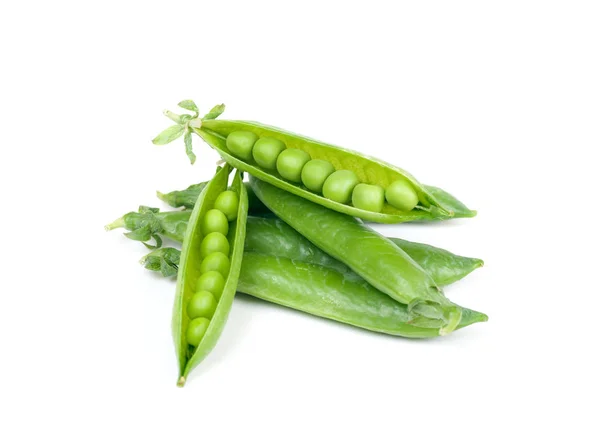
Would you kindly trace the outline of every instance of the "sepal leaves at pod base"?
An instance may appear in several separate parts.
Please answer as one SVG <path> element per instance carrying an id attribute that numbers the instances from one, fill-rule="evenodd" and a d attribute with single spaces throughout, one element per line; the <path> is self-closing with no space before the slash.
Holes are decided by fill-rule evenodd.
<path id="1" fill-rule="evenodd" d="M 159 234 L 163 233 L 164 230 L 155 214 L 159 213 L 159 209 L 145 206 L 140 206 L 137 212 L 131 212 L 105 226 L 107 231 L 122 227 L 130 231 L 123 234 L 133 240 L 140 241 L 149 249 L 155 249 L 162 246 L 162 240 Z M 147 243 L 153 238 L 156 244 L 154 245 Z"/>
<path id="2" fill-rule="evenodd" d="M 159 133 L 152 141 L 154 145 L 164 145 L 168 144 L 184 135 L 184 141 L 186 153 L 192 164 L 196 162 L 196 156 L 193 151 L 192 146 L 192 139 L 191 135 L 193 126 L 198 124 L 194 121 L 197 121 L 199 116 L 199 110 L 196 104 L 191 100 L 184 100 L 177 105 L 186 110 L 193 112 L 193 115 L 185 114 L 177 114 L 165 109 L 163 114 L 177 124 L 171 126 Z M 224 112 L 225 108 L 223 103 L 212 108 L 201 120 L 215 119 Z"/>
<path id="3" fill-rule="evenodd" d="M 133 240 L 141 241 L 148 249 L 155 249 L 162 246 L 161 234 L 168 238 L 180 241 L 180 237 L 184 235 L 191 212 L 190 211 L 160 212 L 158 208 L 152 208 L 145 206 L 140 206 L 137 212 L 130 212 L 109 224 L 104 227 L 107 231 L 122 227 L 128 230 L 124 235 Z M 155 242 L 155 245 L 148 243 L 152 238 Z"/>

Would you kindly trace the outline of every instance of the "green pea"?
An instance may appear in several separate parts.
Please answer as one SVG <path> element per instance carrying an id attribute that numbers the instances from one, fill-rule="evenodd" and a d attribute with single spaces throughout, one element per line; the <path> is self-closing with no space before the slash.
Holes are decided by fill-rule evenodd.
<path id="1" fill-rule="evenodd" d="M 311 158 L 309 154 L 301 150 L 292 148 L 288 148 L 278 156 L 276 166 L 280 175 L 286 179 L 295 182 L 301 182 L 301 173 L 305 164 L 311 160 Z"/>
<path id="2" fill-rule="evenodd" d="M 250 160 L 252 157 L 252 149 L 258 138 L 257 134 L 247 131 L 234 131 L 227 136 L 226 145 L 232 154 L 246 161 Z"/>
<path id="3" fill-rule="evenodd" d="M 331 174 L 326 180 L 323 186 L 323 193 L 324 197 L 339 203 L 345 204 L 349 202 L 354 188 L 359 182 L 359 180 L 355 173 L 349 170 L 338 170 Z"/>
<path id="4" fill-rule="evenodd" d="M 278 156 L 286 149 L 286 145 L 281 141 L 277 139 L 268 137 L 264 137 L 259 139 L 254 145 L 253 154 L 254 159 L 258 165 L 270 170 L 275 170 Z"/>
<path id="5" fill-rule="evenodd" d="M 206 235 L 212 232 L 219 232 L 226 236 L 228 232 L 229 228 L 229 224 L 227 218 L 223 212 L 217 209 L 210 209 L 205 215 L 202 221 L 201 228 L 203 234 Z"/>
<path id="6" fill-rule="evenodd" d="M 203 274 L 207 272 L 214 271 L 220 272 L 223 277 L 225 277 L 228 275 L 230 267 L 230 261 L 227 255 L 221 252 L 214 252 L 204 258 L 200 266 L 200 273 Z"/>
<path id="7" fill-rule="evenodd" d="M 189 322 L 188 327 L 186 334 L 186 339 L 189 344 L 195 347 L 199 345 L 207 330 L 210 324 L 210 320 L 204 317 L 200 317 L 194 319 Z"/>
<path id="8" fill-rule="evenodd" d="M 199 291 L 193 295 L 188 303 L 187 308 L 187 313 L 189 318 L 192 319 L 200 317 L 208 318 L 209 320 L 213 316 L 217 306 L 217 302 L 214 296 L 211 292 L 207 291 Z"/>
<path id="9" fill-rule="evenodd" d="M 321 193 L 325 180 L 336 170 L 331 163 L 325 160 L 317 159 L 312 159 L 303 167 L 301 175 L 302 183 L 310 190 L 316 192 Z"/>
<path id="10" fill-rule="evenodd" d="M 210 272 L 203 273 L 200 277 L 196 283 L 196 292 L 200 292 L 203 290 L 207 290 L 218 298 L 220 298 L 223 291 L 223 287 L 225 287 L 225 279 L 220 273 L 215 270 L 211 270 Z"/>
<path id="11" fill-rule="evenodd" d="M 221 192 L 215 201 L 214 207 L 224 213 L 228 221 L 232 221 L 236 219 L 238 211 L 239 199 L 238 195 L 236 192 L 229 190 Z"/>
<path id="12" fill-rule="evenodd" d="M 354 188 L 352 195 L 352 205 L 357 208 L 373 212 L 382 212 L 385 200 L 385 192 L 383 188 L 377 185 L 373 185 L 361 183 Z"/>
<path id="13" fill-rule="evenodd" d="M 411 183 L 405 180 L 397 180 L 388 187 L 385 192 L 385 197 L 388 203 L 394 207 L 402 211 L 411 211 L 419 202 L 418 196 Z"/>
<path id="14" fill-rule="evenodd" d="M 226 255 L 229 255 L 230 245 L 226 237 L 222 233 L 218 232 L 212 232 L 205 236 L 201 243 L 200 248 L 200 257 L 205 258 L 209 255 L 215 252 L 221 252 Z"/>

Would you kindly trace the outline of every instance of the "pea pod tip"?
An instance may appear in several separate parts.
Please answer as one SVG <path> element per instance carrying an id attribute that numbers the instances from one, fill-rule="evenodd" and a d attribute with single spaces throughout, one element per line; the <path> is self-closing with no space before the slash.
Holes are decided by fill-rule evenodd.
<path id="1" fill-rule="evenodd" d="M 186 382 L 186 377 L 184 376 L 182 376 L 178 379 L 177 386 L 180 387 L 180 388 L 184 386 Z"/>

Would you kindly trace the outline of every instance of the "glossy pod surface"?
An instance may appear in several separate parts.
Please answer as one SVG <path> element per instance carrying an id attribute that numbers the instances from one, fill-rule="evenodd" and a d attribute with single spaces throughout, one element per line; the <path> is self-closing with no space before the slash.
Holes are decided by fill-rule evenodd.
<path id="1" fill-rule="evenodd" d="M 432 338 L 440 335 L 440 330 L 445 324 L 441 320 L 422 318 L 414 319 L 407 306 L 392 299 L 359 277 L 351 277 L 328 267 L 258 253 L 246 252 L 239 280 L 238 290 L 261 299 L 315 315 L 373 331 L 411 338 Z M 487 315 L 463 308 L 457 329 L 479 322 L 487 321 Z"/>
<path id="2" fill-rule="evenodd" d="M 421 184 L 407 172 L 384 162 L 338 147 L 257 123 L 247 121 L 203 120 L 201 128 L 193 128 L 195 132 L 212 147 L 230 164 L 260 179 L 287 191 L 337 211 L 370 221 L 382 223 L 396 223 L 408 221 L 442 220 L 454 217 L 473 217 L 476 212 L 465 209 L 463 205 L 447 193 L 445 199 L 440 199 L 426 186 Z M 386 188 L 395 181 L 402 180 L 410 183 L 416 192 L 420 205 L 417 209 L 407 212 L 401 211 L 386 203 L 381 212 L 373 212 L 336 202 L 310 191 L 301 184 L 288 181 L 270 170 L 261 167 L 253 160 L 243 161 L 227 148 L 227 136 L 236 131 L 252 132 L 259 138 L 267 137 L 282 141 L 290 149 L 297 149 L 308 153 L 311 159 L 321 159 L 329 162 L 338 170 L 349 170 L 357 175 L 359 182 L 379 186 Z"/>
<path id="3" fill-rule="evenodd" d="M 428 317 L 435 316 L 445 320 L 447 325 L 440 330 L 445 334 L 452 331 L 460 320 L 460 310 L 445 297 L 430 276 L 411 258 L 389 240 L 354 218 L 331 210 L 285 191 L 260 180 L 251 177 L 250 183 L 255 193 L 268 208 L 284 221 L 318 247 L 333 257 L 343 262 L 372 285 L 397 301 L 409 305 L 413 311 Z"/>
<path id="4" fill-rule="evenodd" d="M 313 244 L 283 221 L 275 217 L 258 217 L 248 216 L 245 243 L 245 251 L 261 253 L 330 267 L 344 273 L 350 273 L 357 276 L 348 266 L 332 257 Z M 482 267 L 484 262 L 480 259 L 460 256 L 443 249 L 421 243 L 412 242 L 398 238 L 388 237 L 394 244 L 403 250 L 430 275 L 437 285 L 442 286 L 450 284 L 463 278 L 477 268 Z M 160 249 L 155 253 L 150 253 L 143 263 L 152 265 L 152 270 L 162 271 L 165 276 L 170 276 L 174 271 L 179 263 L 179 255 L 174 259 L 171 255 L 176 249 L 167 248 L 167 262 L 162 259 L 154 259 L 154 256 L 163 255 Z M 212 270 L 220 271 L 224 277 L 229 271 L 229 258 L 222 253 L 214 253 L 202 261 L 201 268 L 202 273 Z M 168 224 L 172 214 L 174 222 L 180 222 L 179 211 L 163 212 L 163 221 Z M 182 242 L 183 234 L 171 237 L 178 242 Z M 187 211 L 188 218 L 192 211 Z"/>
<path id="5" fill-rule="evenodd" d="M 407 306 L 391 299 L 389 296 L 379 291 L 353 272 L 311 263 L 307 253 L 302 255 L 306 260 L 292 259 L 282 256 L 257 252 L 245 251 L 238 284 L 238 291 L 264 300 L 300 311 L 372 331 L 411 338 L 430 338 L 440 335 L 440 327 L 444 324 L 442 320 L 423 318 L 413 318 Z M 461 321 L 456 328 L 461 328 L 477 322 L 487 322 L 487 316 L 481 313 L 463 308 L 461 312 Z M 166 248 L 153 251 L 151 259 L 156 259 L 173 248 Z M 149 270 L 157 270 L 158 265 L 145 265 Z"/>
<path id="6" fill-rule="evenodd" d="M 216 245 L 205 245 L 213 234 L 223 235 L 218 232 L 211 232 L 205 236 L 202 230 L 202 221 L 210 210 L 214 209 L 215 201 L 228 187 L 228 178 L 232 169 L 229 165 L 217 171 L 215 176 L 203 190 L 191 214 L 183 240 L 178 272 L 176 295 L 173 313 L 173 334 L 179 366 L 179 376 L 178 385 L 183 386 L 190 371 L 198 365 L 214 347 L 225 325 L 236 291 L 243 254 L 248 203 L 246 191 L 242 181 L 240 172 L 236 172 L 231 189 L 239 195 L 236 219 L 230 223 L 226 241 L 227 249 L 223 251 L 223 239 L 219 238 Z M 207 248 L 214 252 L 217 248 L 229 256 L 230 264 L 227 277 L 216 271 L 201 272 L 202 262 L 208 254 Z M 195 314 L 203 303 L 206 310 L 210 310 L 210 301 L 202 302 L 200 297 L 208 291 L 215 297 L 216 306 L 210 319 L 203 316 L 192 319 L 187 312 Z M 193 297 L 196 305 L 189 305 Z"/>

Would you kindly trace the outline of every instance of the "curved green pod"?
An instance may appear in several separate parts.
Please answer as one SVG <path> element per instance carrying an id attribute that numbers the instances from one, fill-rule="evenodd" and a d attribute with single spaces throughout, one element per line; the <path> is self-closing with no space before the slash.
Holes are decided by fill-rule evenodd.
<path id="1" fill-rule="evenodd" d="M 418 315 L 443 319 L 447 324 L 439 330 L 444 335 L 454 330 L 460 321 L 460 309 L 446 298 L 430 276 L 412 259 L 392 242 L 356 219 L 311 202 L 251 176 L 250 183 L 255 193 L 268 208 L 284 221 L 318 247 L 333 257 L 345 263 L 355 272 L 375 287 L 397 301 L 409 305 L 411 311 Z"/>
<path id="2" fill-rule="evenodd" d="M 372 331 L 411 338 L 427 338 L 439 336 L 443 320 L 423 318 L 412 319 L 407 306 L 398 302 L 376 289 L 353 272 L 313 263 L 309 257 L 302 260 L 289 258 L 282 256 L 245 250 L 238 285 L 238 291 L 267 301 L 317 316 L 333 320 Z M 172 248 L 163 248 L 151 252 L 143 261 L 147 269 L 160 271 L 160 261 L 171 260 L 171 254 L 178 251 Z M 487 321 L 487 316 L 479 312 L 462 308 L 461 321 L 456 328 L 461 328 L 477 322 Z"/>
<path id="3" fill-rule="evenodd" d="M 183 241 L 178 273 L 172 327 L 179 367 L 179 375 L 178 386 L 183 386 L 190 371 L 198 365 L 214 347 L 224 327 L 231 307 L 238 283 L 239 273 L 242 262 L 248 205 L 247 193 L 239 171 L 235 175 L 231 189 L 239 194 L 239 201 L 237 219 L 232 221 L 227 238 L 230 244 L 230 269 L 216 308 L 204 335 L 197 346 L 193 347 L 187 343 L 186 334 L 190 320 L 186 313 L 187 304 L 195 292 L 194 289 L 200 276 L 201 254 L 201 244 L 204 237 L 200 227 L 203 216 L 212 208 L 217 197 L 228 188 L 228 177 L 232 169 L 228 164 L 217 172 L 215 176 L 203 190 L 191 214 Z"/>
<path id="4" fill-rule="evenodd" d="M 274 216 L 266 217 L 248 216 L 245 243 L 245 251 L 262 253 L 325 266 L 356 275 L 348 266 L 325 253 L 284 222 Z M 392 237 L 388 237 L 392 242 L 403 250 L 430 275 L 436 284 L 440 286 L 448 285 L 461 279 L 484 264 L 481 259 L 466 257 L 454 254 L 446 250 L 422 243 L 418 243 Z M 179 251 L 172 248 L 165 248 L 169 250 L 165 255 L 159 250 L 146 256 L 143 264 L 150 264 L 153 270 L 160 271 L 166 276 L 170 276 L 176 273 L 179 262 Z M 171 220 L 176 226 L 183 221 L 184 231 L 192 211 L 168 211 L 159 213 L 163 225 L 168 229 L 175 229 L 171 224 Z M 126 227 L 135 230 L 145 223 L 146 219 L 137 215 L 130 217 L 131 212 L 123 217 L 129 219 Z M 182 242 L 184 233 L 167 235 L 175 241 Z M 159 229 L 155 232 L 160 236 L 163 232 Z"/>
<path id="5" fill-rule="evenodd" d="M 248 217 L 245 252 L 255 252 L 328 267 L 345 274 L 349 277 L 360 277 L 348 266 L 320 249 L 280 219 L 276 218 Z M 389 240 L 409 255 L 424 271 L 428 273 L 437 285 L 442 286 L 451 284 L 463 278 L 476 269 L 483 266 L 483 261 L 479 259 L 460 256 L 443 249 L 425 244 L 389 237 Z"/>
<path id="6" fill-rule="evenodd" d="M 394 300 L 359 277 L 350 277 L 331 268 L 280 257 L 250 252 L 245 252 L 238 287 L 239 291 L 264 300 L 311 314 L 377 332 L 410 338 L 432 338 L 440 335 L 445 324 L 443 320 L 420 317 L 415 319 L 407 306 Z M 459 329 L 474 323 L 487 321 L 487 316 L 479 312 L 461 308 L 461 318 L 455 329 Z"/>
<path id="7" fill-rule="evenodd" d="M 273 127 L 249 121 L 203 120 L 200 128 L 193 128 L 194 132 L 221 155 L 223 159 L 235 167 L 277 187 L 333 210 L 366 220 L 379 223 L 396 223 L 414 221 L 441 220 L 459 216 L 464 217 L 471 217 L 475 215 L 475 211 L 461 209 L 455 210 L 456 205 L 462 208 L 462 203 L 452 197 L 440 200 L 432 193 L 428 187 L 420 183 L 406 171 L 377 159 L 366 156 L 356 152 L 320 142 Z M 308 190 L 300 184 L 295 184 L 282 179 L 275 173 L 260 167 L 252 161 L 244 161 L 234 156 L 227 148 L 226 139 L 231 132 L 240 130 L 249 131 L 261 137 L 270 137 L 283 141 L 288 148 L 295 148 L 309 153 L 312 159 L 320 159 L 330 161 L 337 170 L 351 170 L 358 176 L 361 182 L 386 187 L 393 182 L 400 179 L 408 180 L 416 190 L 420 204 L 419 208 L 408 212 L 401 211 L 386 203 L 381 213 L 367 211 L 344 204 L 335 202 Z"/>

